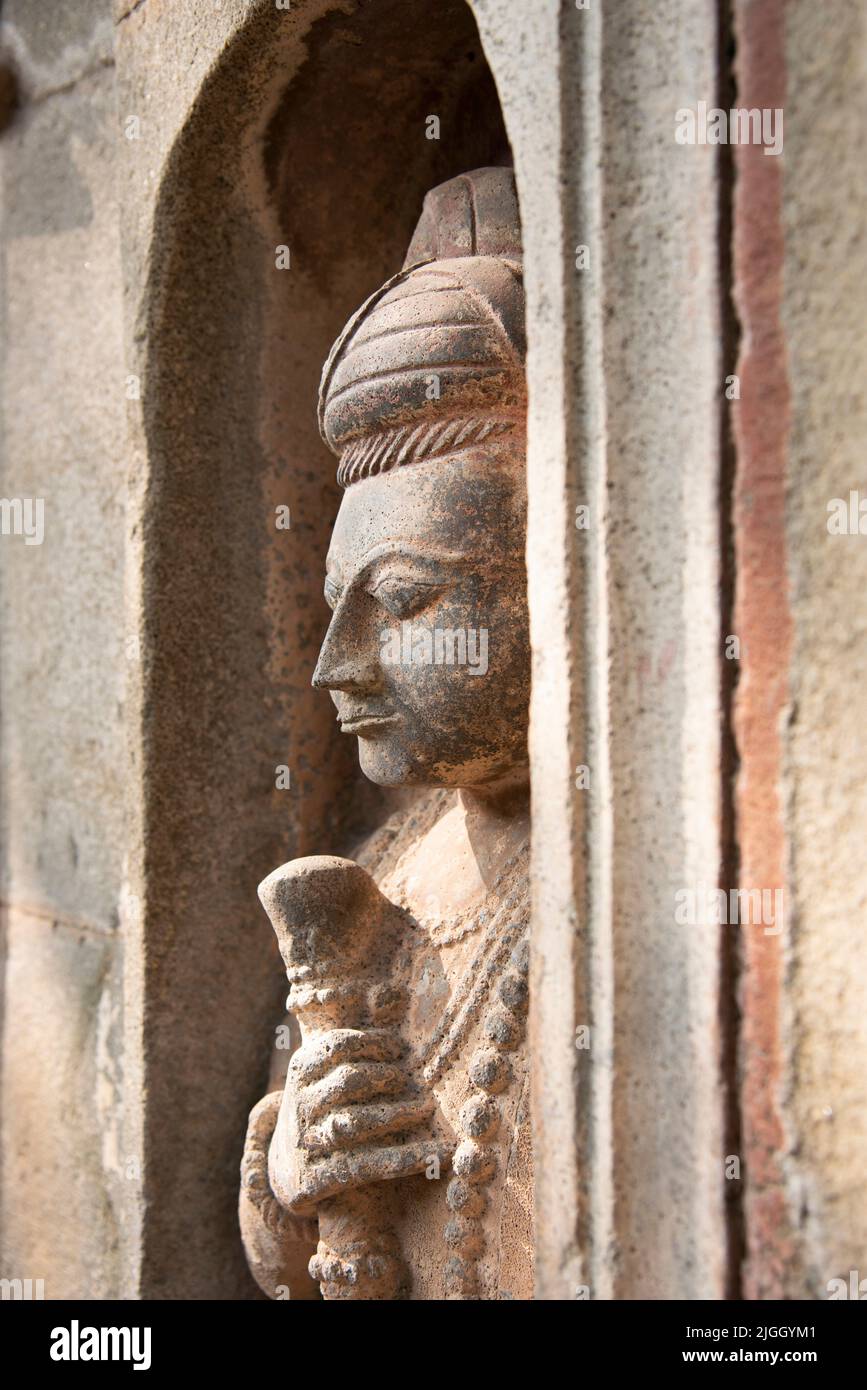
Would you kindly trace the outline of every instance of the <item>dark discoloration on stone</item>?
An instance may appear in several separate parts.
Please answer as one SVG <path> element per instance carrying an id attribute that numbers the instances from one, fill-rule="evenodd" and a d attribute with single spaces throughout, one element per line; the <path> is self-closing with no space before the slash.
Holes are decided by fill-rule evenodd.
<path id="1" fill-rule="evenodd" d="M 778 159 L 766 158 L 760 145 L 741 145 L 734 150 L 737 178 L 735 205 L 735 297 L 743 328 L 744 346 L 738 366 L 742 396 L 735 408 L 735 435 L 739 460 L 735 488 L 735 554 L 738 573 L 734 624 L 748 654 L 735 701 L 735 728 L 741 767 L 736 788 L 742 883 L 784 886 L 787 849 L 780 785 L 782 763 L 781 718 L 787 703 L 792 623 L 789 603 L 785 538 L 785 499 L 790 409 L 786 354 L 781 322 L 782 278 L 784 250 L 781 210 L 783 172 Z M 746 1298 L 784 1298 L 794 1273 L 792 1227 L 785 1194 L 784 1156 L 782 1007 L 785 937 L 749 932 L 744 933 L 741 1046 L 743 1139 L 750 1252 L 744 1273 Z M 741 106 L 785 107 L 782 0 L 757 5 L 744 0 L 736 5 L 738 94 Z"/>
<path id="2" fill-rule="evenodd" d="M 346 488 L 328 555 L 326 596 L 333 613 L 312 682 L 332 696 L 343 732 L 357 737 L 362 771 L 379 785 L 459 790 L 458 805 L 405 835 L 404 852 L 370 872 L 349 859 L 298 859 L 272 874 L 259 889 L 281 945 L 303 1042 L 292 1059 L 270 1149 L 270 1188 L 286 1212 L 319 1219 L 320 1249 L 310 1268 L 327 1299 L 420 1296 L 496 1296 L 501 1266 L 527 1290 L 517 1251 L 503 1247 L 496 1222 L 488 1228 L 486 1187 L 507 1175 L 515 1130 L 526 994 L 526 952 L 509 953 L 526 920 L 527 717 L 530 665 L 525 576 L 525 410 L 523 302 L 518 214 L 512 173 L 491 168 L 460 177 L 429 195 L 405 269 L 367 302 L 339 337 L 323 372 L 320 414 L 322 434 L 342 460 L 339 478 Z M 410 1188 L 413 1175 L 437 1176 L 457 1148 L 456 1171 L 467 1180 L 440 1203 L 433 1183 Z M 262 1246 L 244 1196 L 251 1266 L 264 1290 L 275 1276 L 262 1267 Z"/>

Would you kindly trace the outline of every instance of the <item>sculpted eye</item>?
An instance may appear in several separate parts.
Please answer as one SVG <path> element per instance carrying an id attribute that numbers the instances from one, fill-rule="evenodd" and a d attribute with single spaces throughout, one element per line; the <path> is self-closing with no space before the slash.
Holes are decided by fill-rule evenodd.
<path id="1" fill-rule="evenodd" d="M 331 580 L 326 578 L 324 589 L 324 594 L 325 600 L 328 605 L 333 611 L 336 607 L 341 594 L 341 589 Z"/>
<path id="2" fill-rule="evenodd" d="M 394 577 L 384 579 L 371 591 L 376 599 L 394 616 L 401 618 L 418 611 L 431 601 L 440 590 L 441 586 L 432 582 L 407 580 Z"/>

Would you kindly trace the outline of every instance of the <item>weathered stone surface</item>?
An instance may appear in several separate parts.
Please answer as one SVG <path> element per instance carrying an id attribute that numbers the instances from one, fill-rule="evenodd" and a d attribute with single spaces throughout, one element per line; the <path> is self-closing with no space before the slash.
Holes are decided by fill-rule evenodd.
<path id="1" fill-rule="evenodd" d="M 153 1194 L 141 1288 L 147 1295 L 246 1296 L 253 1294 L 234 1218 L 245 1112 L 267 1084 L 269 1017 L 279 1023 L 281 990 L 275 943 L 255 899 L 255 885 L 276 863 L 323 846 L 343 854 L 383 803 L 357 791 L 361 778 L 327 702 L 308 684 L 327 617 L 320 576 L 339 494 L 316 423 L 315 402 L 321 363 L 348 313 L 401 262 L 425 191 L 443 177 L 493 158 L 504 140 L 496 98 L 466 6 L 415 4 L 413 23 L 404 2 L 357 8 L 316 1 L 281 12 L 266 4 L 229 3 L 204 11 L 146 0 L 117 26 L 119 117 L 140 116 L 141 139 L 124 142 L 119 177 L 127 284 L 127 369 L 142 377 L 142 402 L 130 405 L 129 625 L 142 634 L 143 658 L 130 719 L 133 760 L 129 881 L 144 910 L 128 972 L 130 999 L 147 1012 L 148 1084 L 143 1112 L 146 1190 Z M 423 118 L 436 102 L 453 135 L 448 142 L 427 141 Z M 276 506 L 290 506 L 291 531 L 274 528 Z M 163 1117 L 181 1096 L 182 1125 L 167 1128 Z M 204 1183 L 199 1155 L 203 1145 L 213 1157 L 212 1179 Z M 278 790 L 275 769 L 289 764 L 292 787 Z M 290 248 L 291 270 L 275 265 L 279 245 Z M 177 52 L 188 56 L 177 68 L 164 57 Z"/>
<path id="2" fill-rule="evenodd" d="M 70 92 L 83 77 L 99 75 L 100 69 L 113 66 L 113 47 L 112 0 L 76 0 L 75 4 L 52 7 L 34 5 L 27 0 L 5 0 L 0 23 L 0 49 L 14 63 L 24 103 L 38 102 L 54 94 Z M 75 124 L 74 120 L 65 127 L 71 134 Z"/>
<path id="3" fill-rule="evenodd" d="M 864 538 L 828 534 L 828 501 L 864 494 L 864 29 L 861 5 L 735 0 L 733 7 L 466 0 L 219 0 L 4 0 L 0 30 L 4 496 L 45 496 L 44 544 L 0 537 L 0 811 L 4 953 L 2 1276 L 45 1279 L 47 1296 L 319 1297 L 308 1262 L 329 1295 L 528 1296 L 531 1262 L 542 1297 L 713 1297 L 738 1292 L 826 1298 L 830 1280 L 864 1271 L 865 1018 L 863 826 Z M 446 688 L 421 681 L 409 759 L 357 693 L 341 705 L 352 738 L 341 738 L 324 693 L 308 685 L 328 615 L 319 590 L 340 493 L 312 410 L 321 362 L 348 315 L 401 264 L 425 192 L 462 171 L 513 161 L 521 200 L 528 339 L 527 558 L 533 657 L 533 998 L 520 951 L 473 1009 L 455 1054 L 420 1053 L 473 961 L 477 912 L 526 828 L 526 808 L 452 804 L 454 789 L 497 755 L 500 727 L 524 728 L 502 678 L 474 678 L 472 738 L 463 738 Z M 481 355 L 450 403 L 479 407 L 458 424 L 447 408 L 423 446 L 473 445 L 444 475 L 422 459 L 375 475 L 358 415 L 383 403 L 360 382 L 332 413 L 345 491 L 331 557 L 345 567 L 392 529 L 456 542 L 524 531 L 510 431 L 460 435 L 517 384 L 508 344 L 482 317 L 426 334 L 426 346 Z M 335 1090 L 314 1075 L 331 1030 L 309 1015 L 288 1090 L 288 1050 L 269 1048 L 286 985 L 254 886 L 276 863 L 325 851 L 352 858 L 365 885 L 421 924 L 411 964 L 372 984 L 352 1030 L 395 1056 L 347 1059 Z M 785 105 L 784 154 L 679 147 L 672 138 L 676 108 L 728 94 L 729 20 L 737 35 L 733 97 L 759 107 Z M 685 926 L 672 920 L 675 891 L 731 873 L 740 857 L 741 884 L 785 885 L 785 932 Z M 307 1166 L 348 1186 L 295 1216 L 272 1195 L 267 1169 L 293 1125 L 308 1138 Z M 335 622 L 318 675 L 322 686 L 364 672 L 366 593 Z M 419 446 L 429 371 L 419 370 L 377 445 L 376 464 Z M 399 1176 L 416 1134 L 440 1143 L 441 1177 Z M 473 253 L 456 190 L 441 224 L 455 262 Z M 728 408 L 722 392 L 739 333 L 741 399 Z M 718 648 L 733 626 L 742 641 L 739 685 Z M 238 1234 L 237 1175 L 247 1109 L 267 1091 L 247 1134 Z M 361 348 L 379 369 L 398 342 L 375 337 Z M 297 1174 L 281 1156 L 275 1181 L 291 1207 Z M 535 1180 L 530 1178 L 528 1047 L 533 1069 Z M 722 1177 L 739 1126 L 743 1181 Z M 449 787 L 424 790 L 438 747 Z M 415 249 L 440 255 L 434 216 Z M 508 1279 L 490 1257 L 503 1247 L 516 1253 Z M 405 286 L 379 307 L 399 317 Z M 523 626 L 506 657 L 523 662 Z"/>
<path id="4" fill-rule="evenodd" d="M 375 784 L 428 788 L 424 825 L 406 827 L 382 855 L 375 831 L 361 851 L 362 863 L 326 856 L 294 860 L 268 876 L 259 892 L 277 934 L 290 986 L 288 1004 L 301 1025 L 301 1045 L 292 1057 L 268 1155 L 269 1190 L 288 1214 L 318 1219 L 319 1246 L 309 1268 L 326 1299 L 529 1297 L 532 1281 L 525 1054 L 527 882 L 527 723 L 529 659 L 524 566 L 524 330 L 519 217 L 512 171 L 494 167 L 468 173 L 431 192 L 403 269 L 348 322 L 321 377 L 320 421 L 346 489 L 329 551 L 325 595 L 334 613 L 312 679 L 331 693 L 343 732 L 358 737 L 361 768 Z M 274 1217 L 266 1194 L 258 1228 L 243 1184 L 240 1207 L 252 1268 L 261 1287 L 269 1288 L 261 1254 Z M 289 1223 L 269 1280 L 278 1290 L 298 1229 Z M 259 1170 L 262 1144 L 254 1117 L 244 1167 Z M 480 1046 L 493 1068 L 472 1065 Z M 459 1187 L 446 1186 L 451 1164 Z"/>
<path id="5" fill-rule="evenodd" d="M 525 243 L 528 356 L 528 588 L 534 654 L 530 744 L 533 785 L 534 964 L 530 1029 L 535 1117 L 537 1294 L 544 1298 L 719 1297 L 727 1281 L 722 1154 L 723 1101 L 718 1020 L 720 942 L 715 934 L 674 921 L 674 892 L 720 873 L 718 433 L 722 381 L 718 315 L 716 174 L 712 151 L 684 150 L 674 142 L 674 114 L 690 94 L 713 93 L 717 79 L 716 15 L 708 7 L 545 4 L 516 10 L 506 0 L 477 0 L 474 8 L 504 103 L 519 188 Z M 589 508 L 589 527 L 575 529 L 578 505 Z M 587 767 L 590 784 L 578 790 L 576 772 Z"/>
<path id="6" fill-rule="evenodd" d="M 117 1297 L 122 1284 L 122 1221 L 140 1189 L 140 1171 L 124 1154 L 121 1126 L 123 1113 L 121 1054 L 120 983 L 115 943 L 106 932 L 12 908 L 3 911 L 5 963 L 2 1089 L 4 1112 L 2 1181 L 4 1194 L 2 1277 L 43 1279 L 46 1299 Z"/>
<path id="7" fill-rule="evenodd" d="M 123 613 L 125 416 L 120 259 L 114 178 L 115 120 L 108 3 L 65 6 L 50 14 L 44 7 L 13 3 L 3 6 L 0 47 L 13 63 L 21 99 L 0 145 L 3 209 L 2 496 L 44 500 L 44 539 L 39 546 L 5 534 L 0 540 L 0 670 L 3 898 L 7 920 L 2 1052 L 3 1236 L 0 1275 L 45 1278 L 46 1297 L 110 1297 L 123 1288 L 124 1245 L 140 1187 L 124 1178 L 122 1000 L 119 935 L 125 844 L 123 821 L 125 658 Z"/>
<path id="8" fill-rule="evenodd" d="M 867 497 L 864 457 L 867 285 L 864 238 L 865 186 L 858 167 L 857 148 L 867 115 L 863 74 L 867 51 L 862 11 L 850 6 L 830 43 L 824 38 L 820 71 L 816 13 L 800 3 L 785 12 L 790 86 L 784 207 L 787 235 L 784 309 L 792 385 L 791 479 L 786 505 L 795 633 L 791 676 L 792 706 L 786 733 L 786 796 L 790 814 L 793 934 L 787 1014 L 797 1020 L 791 1039 L 789 1081 L 794 1139 L 792 1208 L 798 1213 L 806 1274 L 801 1296 L 827 1297 L 829 1280 L 864 1272 L 867 1241 L 864 1176 L 867 1147 L 867 1080 L 861 1060 L 867 1048 L 867 974 L 863 923 L 867 884 L 863 848 L 867 809 L 867 751 L 865 747 L 867 672 L 867 538 L 827 534 L 828 503 L 854 490 Z"/>
<path id="9" fill-rule="evenodd" d="M 788 874 L 784 809 L 781 799 L 782 742 L 790 697 L 788 678 L 792 629 L 787 578 L 785 498 L 790 416 L 790 395 L 781 312 L 784 260 L 782 205 L 783 160 L 767 157 L 760 146 L 746 145 L 733 151 L 736 174 L 734 255 L 735 299 L 741 325 L 740 398 L 733 406 L 737 460 L 734 519 L 737 584 L 734 627 L 743 648 L 734 712 L 740 769 L 736 785 L 741 882 L 786 891 Z M 759 926 L 741 932 L 743 1022 L 740 1043 L 745 1215 L 749 1244 L 744 1277 L 744 1291 L 750 1298 L 781 1298 L 800 1287 L 802 1275 L 795 1265 L 783 1175 L 787 1145 L 784 1090 L 785 1046 L 782 1036 L 783 980 L 788 943 L 785 934 L 769 934 Z M 781 3 L 737 6 L 739 44 L 736 66 L 739 98 L 745 106 L 785 107 L 786 88 Z"/>
<path id="10" fill-rule="evenodd" d="M 785 1028 L 786 1161 L 789 1227 L 798 1229 L 798 1297 L 827 1298 L 830 1280 L 866 1275 L 867 1209 L 863 1198 L 867 1148 L 867 1078 L 861 1061 L 867 1049 L 867 972 L 863 923 L 867 880 L 863 847 L 867 810 L 867 606 L 867 536 L 833 536 L 828 532 L 829 503 L 854 491 L 867 498 L 864 446 L 867 417 L 864 383 L 867 366 L 867 254 L 863 234 L 867 197 L 858 151 L 867 111 L 864 77 L 867 36 L 862 7 L 844 4 L 830 28 L 804 0 L 795 0 L 781 14 L 786 72 L 786 137 L 781 215 L 785 239 L 781 306 L 791 395 L 785 518 L 792 638 L 781 797 L 785 809 L 790 892 L 782 1014 Z"/>
<path id="11" fill-rule="evenodd" d="M 862 14 L 844 6 L 830 31 L 809 4 L 754 4 L 736 4 L 738 89 L 743 105 L 785 109 L 784 152 L 770 160 L 756 147 L 736 150 L 736 292 L 743 337 L 738 433 L 739 504 L 735 536 L 743 660 L 737 702 L 740 759 L 738 813 L 743 879 L 785 887 L 783 931 L 746 937 L 743 950 L 742 1106 L 746 1187 L 744 1296 L 752 1298 L 827 1298 L 835 1278 L 849 1287 L 851 1270 L 862 1272 L 866 1230 L 862 1186 L 867 1107 L 862 1065 L 867 1009 L 863 955 L 865 760 L 863 745 L 866 553 L 863 536 L 829 534 L 829 503 L 863 487 L 865 257 L 860 232 L 866 209 L 855 145 L 866 113 L 861 76 L 866 48 Z"/>

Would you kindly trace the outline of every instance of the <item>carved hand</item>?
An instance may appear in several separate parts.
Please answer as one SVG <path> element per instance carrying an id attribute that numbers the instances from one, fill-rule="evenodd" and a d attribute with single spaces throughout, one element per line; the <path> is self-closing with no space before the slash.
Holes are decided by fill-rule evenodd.
<path id="1" fill-rule="evenodd" d="M 433 1159 L 446 1161 L 446 1146 L 435 1133 L 433 1096 L 413 1078 L 399 1027 L 405 1004 L 400 958 L 406 947 L 404 918 L 362 867 L 349 860 L 320 856 L 292 861 L 275 871 L 260 886 L 259 893 L 277 934 L 290 986 L 288 1006 L 298 1019 L 303 1043 L 291 1060 L 269 1154 L 269 1185 L 282 1205 L 296 1215 L 319 1215 L 320 1245 L 310 1268 L 327 1298 L 397 1298 L 407 1288 L 407 1269 L 383 1208 L 382 1182 L 423 1171 Z"/>
<path id="2" fill-rule="evenodd" d="M 318 1239 L 318 1222 L 292 1216 L 277 1200 L 268 1181 L 268 1153 L 283 1093 L 276 1091 L 263 1098 L 250 1113 L 241 1168 L 241 1185 L 239 1201 L 239 1218 L 243 1242 L 252 1274 L 263 1291 L 271 1298 L 285 1297 L 311 1299 L 316 1297 L 316 1287 L 308 1275 L 308 1263 Z"/>
<path id="3" fill-rule="evenodd" d="M 389 1030 L 337 1028 L 313 1035 L 292 1057 L 271 1158 L 272 1183 L 282 1202 L 291 1210 L 305 1212 L 312 1202 L 371 1181 L 383 1180 L 423 1168 L 431 1153 L 439 1151 L 429 1136 L 407 1143 L 410 1133 L 428 1127 L 435 1105 L 432 1097 L 416 1085 L 406 1065 L 404 1044 L 398 1034 Z"/>

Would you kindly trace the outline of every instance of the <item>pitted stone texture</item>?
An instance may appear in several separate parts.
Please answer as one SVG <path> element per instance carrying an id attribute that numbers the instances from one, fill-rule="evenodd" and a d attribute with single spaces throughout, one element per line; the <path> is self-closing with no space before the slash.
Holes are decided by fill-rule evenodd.
<path id="1" fill-rule="evenodd" d="M 256 903 L 255 886 L 277 863 L 324 848 L 343 853 L 383 814 L 384 795 L 362 782 L 351 741 L 340 736 L 329 702 L 308 684 L 328 614 L 322 595 L 322 567 L 339 498 L 331 457 L 318 436 L 315 403 L 322 362 L 348 314 L 401 262 L 425 192 L 458 170 L 498 161 L 505 143 L 495 91 L 465 1 L 381 0 L 373 7 L 346 0 L 294 0 L 290 10 L 239 0 L 203 6 L 144 0 L 116 24 L 119 117 L 139 116 L 142 138 L 125 141 L 118 173 L 127 284 L 126 366 L 143 380 L 141 400 L 130 404 L 129 624 L 142 638 L 142 679 L 134 689 L 131 890 L 144 904 L 145 922 L 130 962 L 130 996 L 142 1005 L 142 1119 L 148 1133 L 146 1181 L 160 1199 L 150 1204 L 141 1286 L 146 1297 L 255 1297 L 238 1238 L 236 1170 L 244 1144 L 245 1114 L 266 1086 L 269 1045 L 285 994 L 273 934 Z M 449 139 L 428 141 L 424 117 L 436 104 Z M 290 790 L 275 787 L 275 764 L 291 764 Z M 274 528 L 276 507 L 290 506 L 291 530 Z M 291 270 L 276 267 L 279 245 L 291 250 Z M 202 1181 L 202 1149 L 210 1155 L 210 1181 Z M 180 1113 L 176 1127 L 161 1123 L 168 1107 Z"/>
<path id="2" fill-rule="evenodd" d="M 6 933 L 2 1053 L 2 1199 L 0 1276 L 44 1278 L 47 1298 L 110 1298 L 132 1292 L 141 1196 L 140 1156 L 126 1130 L 126 1085 L 121 935 L 127 902 L 124 893 L 127 673 L 123 612 L 125 429 L 122 279 L 115 177 L 118 150 L 112 62 L 113 30 L 108 0 L 50 7 L 9 1 L 2 9 L 0 52 L 15 70 L 19 103 L 0 141 L 3 214 L 3 381 L 1 495 L 44 500 L 43 544 L 27 546 L 16 536 L 0 537 L 0 853 Z"/>
<path id="3" fill-rule="evenodd" d="M 309 1269 L 327 1300 L 530 1296 L 529 1173 L 518 1162 L 527 1061 L 521 1049 L 526 992 L 518 946 L 527 928 L 527 722 L 529 658 L 524 567 L 523 330 L 516 327 L 521 265 L 487 256 L 484 216 L 513 224 L 510 254 L 520 253 L 513 176 L 500 168 L 466 173 L 454 184 L 486 196 L 450 199 L 448 185 L 428 200 L 421 227 L 433 249 L 442 244 L 430 222 L 439 208 L 448 219 L 448 244 L 466 249 L 454 226 L 456 201 L 480 255 L 436 260 L 401 281 L 408 293 L 369 299 L 340 338 L 322 377 L 322 432 L 335 450 L 358 447 L 328 554 L 326 596 L 333 612 L 312 682 L 332 696 L 343 732 L 358 739 L 361 768 L 373 782 L 430 789 L 397 836 L 384 825 L 361 850 L 363 862 L 324 856 L 291 860 L 259 886 L 280 945 L 302 1041 L 290 1062 L 268 1161 L 270 1190 L 288 1214 L 319 1219 L 320 1244 Z M 410 410 L 421 434 L 458 417 L 475 391 L 487 396 L 490 410 L 514 413 L 514 431 L 493 442 L 457 437 L 439 451 L 410 447 L 406 458 L 395 453 L 394 426 Z M 426 635 L 484 625 L 485 659 L 468 668 L 468 650 L 448 661 L 403 650 L 404 630 L 415 621 Z M 498 990 L 496 1042 L 514 1054 L 509 1063 L 485 1071 L 496 1098 L 474 1088 L 471 1065 Z M 262 1267 L 256 1225 L 242 1188 L 241 1208 L 252 1267 L 263 1289 L 277 1280 Z M 438 282 L 448 301 L 433 346 L 417 331 L 433 313 L 425 298 Z M 417 387 L 433 356 L 449 389 L 425 399 Z M 507 1186 L 526 1214 L 517 1231 L 504 1223 Z M 382 638 L 392 620 L 401 628 L 393 661 Z M 477 1192 L 444 1185 L 454 1152 L 455 1174 Z M 492 350 L 498 365 L 489 375 L 483 360 Z M 508 358 L 513 386 L 498 371 Z"/>
<path id="4" fill-rule="evenodd" d="M 867 535 L 830 536 L 827 505 L 833 498 L 867 497 L 864 443 L 867 432 L 867 336 L 867 249 L 864 238 L 867 196 L 858 149 L 867 120 L 867 31 L 862 7 L 854 3 L 835 8 L 833 25 L 806 0 L 789 0 L 781 13 L 787 79 L 782 187 L 783 266 L 781 315 L 791 392 L 791 426 L 785 520 L 792 631 L 789 716 L 783 727 L 784 755 L 782 786 L 791 888 L 783 1011 L 786 1078 L 788 1222 L 796 1226 L 804 1276 L 792 1298 L 828 1298 L 830 1280 L 866 1273 L 867 1227 L 864 1176 L 867 1160 L 867 951 L 864 924 L 867 878 L 863 841 L 867 814 Z"/>

